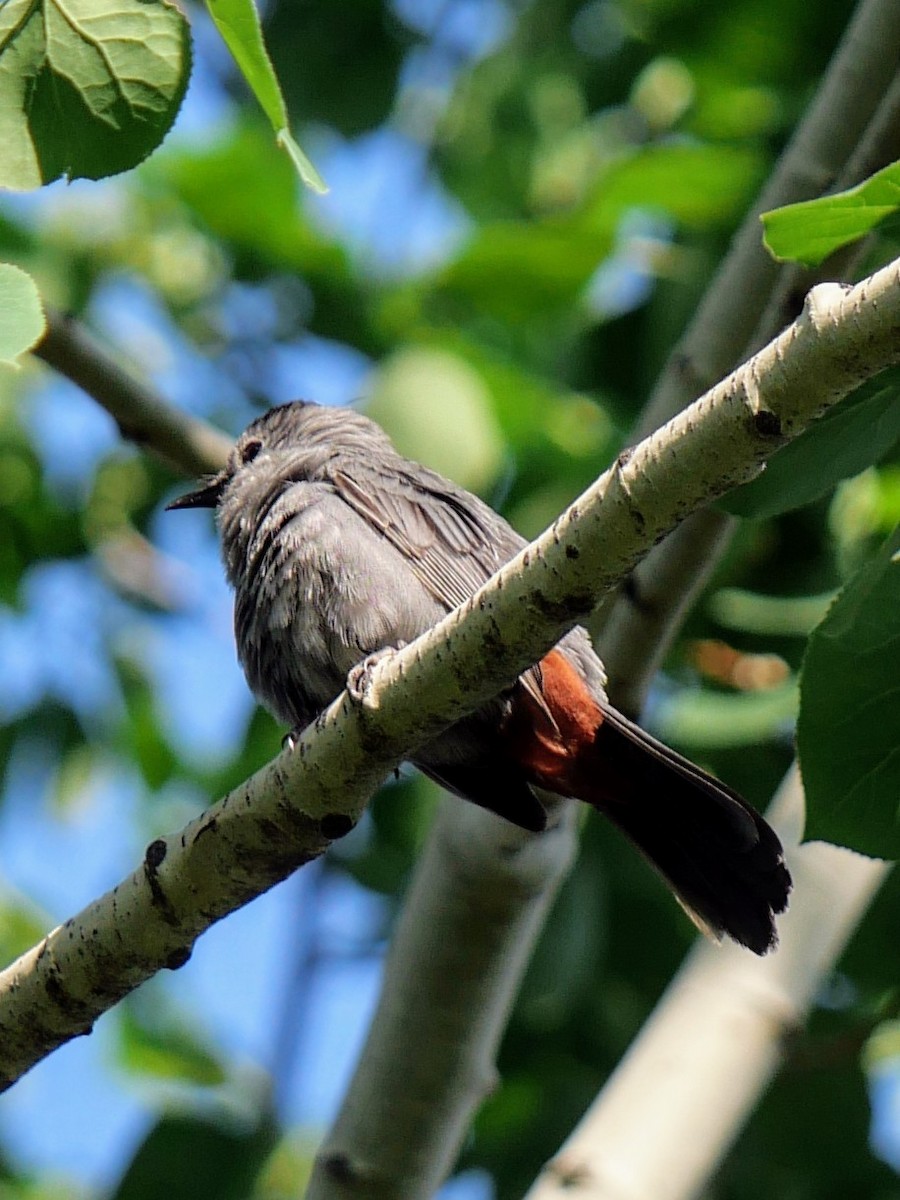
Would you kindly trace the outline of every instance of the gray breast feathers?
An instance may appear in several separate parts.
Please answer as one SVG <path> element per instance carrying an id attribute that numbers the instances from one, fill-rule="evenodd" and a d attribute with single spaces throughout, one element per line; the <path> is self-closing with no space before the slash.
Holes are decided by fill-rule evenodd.
<path id="1" fill-rule="evenodd" d="M 441 616 L 443 609 L 418 581 L 399 552 L 324 483 L 296 483 L 283 492 L 248 539 L 244 565 L 235 578 L 235 630 L 239 655 L 253 692 L 287 724 L 302 724 L 313 718 L 344 687 L 348 671 L 369 653 L 386 646 L 413 640 Z"/>

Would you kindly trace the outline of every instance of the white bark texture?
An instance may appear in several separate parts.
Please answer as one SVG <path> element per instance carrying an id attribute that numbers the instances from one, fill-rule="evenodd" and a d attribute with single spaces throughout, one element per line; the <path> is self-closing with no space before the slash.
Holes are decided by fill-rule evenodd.
<path id="1" fill-rule="evenodd" d="M 497 1047 L 534 941 L 576 849 L 574 804 L 556 804 L 556 821 L 550 831 L 537 838 L 473 806 L 441 808 L 392 939 L 386 970 L 394 981 L 381 1002 L 341 1116 L 320 1153 L 308 1200 L 337 1194 L 374 1199 L 425 1196 L 443 1180 L 452 1167 L 473 1112 L 495 1086 Z M 396 1028 L 422 1052 L 413 1057 L 397 1051 Z M 372 1120 L 374 1104 L 387 1119 Z M 390 1098 L 388 1110 L 375 1098 Z"/>
<path id="2" fill-rule="evenodd" d="M 410 749 L 508 684 L 591 608 L 595 597 L 629 569 L 646 549 L 690 512 L 755 472 L 767 456 L 855 386 L 900 359 L 900 260 L 849 290 L 825 285 L 813 292 L 801 318 L 761 353 L 603 475 L 537 542 L 528 547 L 471 600 L 410 646 L 376 666 L 362 706 L 341 695 L 297 744 L 179 833 L 152 843 L 143 865 L 118 887 L 59 928 L 0 975 L 0 1082 L 7 1086 L 58 1044 L 89 1030 L 95 1018 L 160 967 L 181 965 L 201 931 L 302 864 L 355 821 L 375 785 Z"/>

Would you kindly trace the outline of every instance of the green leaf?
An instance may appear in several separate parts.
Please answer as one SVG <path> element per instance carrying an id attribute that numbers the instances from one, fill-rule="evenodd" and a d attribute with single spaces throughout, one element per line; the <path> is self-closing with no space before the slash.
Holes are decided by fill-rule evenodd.
<path id="1" fill-rule="evenodd" d="M 897 857 L 900 852 L 900 701 L 900 528 L 896 529 L 880 551 L 845 587 L 820 626 L 811 636 L 803 667 L 798 735 L 798 747 L 807 800 L 807 839 L 822 839 L 878 857 Z"/>
<path id="2" fill-rule="evenodd" d="M 790 205 L 762 214 L 766 245 L 775 258 L 815 267 L 837 249 L 866 235 L 900 210 L 900 162 L 895 162 L 855 187 L 846 191 Z"/>
<path id="3" fill-rule="evenodd" d="M 34 346 L 45 332 L 45 319 L 38 290 L 33 280 L 26 272 L 11 264 L 0 264 L 0 362 L 14 368 L 18 368 L 17 358 Z"/>
<path id="4" fill-rule="evenodd" d="M 327 185 L 317 170 L 293 137 L 287 127 L 276 129 L 276 142 L 279 147 L 285 150 L 304 184 L 319 194 L 326 194 L 329 190 Z"/>
<path id="5" fill-rule="evenodd" d="M 825 493 L 841 480 L 857 474 L 882 458 L 900 438 L 900 369 L 892 368 L 858 389 L 772 457 L 760 476 L 732 492 L 718 503 L 728 512 L 745 518 L 764 518 L 807 504 Z"/>
<path id="6" fill-rule="evenodd" d="M 119 1024 L 121 1061 L 129 1070 L 161 1079 L 203 1086 L 213 1086 L 223 1083 L 226 1078 L 225 1069 L 215 1054 L 194 1035 L 185 1021 L 169 1017 L 157 1018 L 152 1023 L 142 1021 L 133 1007 L 123 1010 Z"/>
<path id="7" fill-rule="evenodd" d="M 708 689 L 684 690 L 662 705 L 656 720 L 656 730 L 663 739 L 694 751 L 719 749 L 753 745 L 773 737 L 793 720 L 797 707 L 797 690 L 794 681 L 758 692 L 730 694 Z"/>
<path id="8" fill-rule="evenodd" d="M 206 0 L 208 10 L 222 37 L 275 131 L 277 145 L 287 153 L 304 184 L 320 194 L 326 193 L 328 189 L 322 178 L 292 136 L 288 127 L 288 115 L 279 84 L 265 46 L 258 14 L 252 0 Z"/>
<path id="9" fill-rule="evenodd" d="M 742 207 L 758 176 L 758 156 L 731 148 L 655 146 L 619 158 L 602 172 L 592 193 L 580 210 L 568 216 L 534 221 L 498 220 L 482 225 L 437 277 L 438 287 L 509 323 L 570 311 L 599 265 L 613 251 L 623 215 L 636 208 L 659 210 L 687 227 L 705 228 L 726 222 Z"/>
<path id="10" fill-rule="evenodd" d="M 215 1122 L 206 1116 L 173 1113 L 162 1117 L 139 1146 L 119 1185 L 112 1192 L 113 1200 L 157 1200 L 163 1196 L 170 1200 L 244 1200 L 253 1193 L 255 1180 L 277 1142 L 277 1130 L 271 1116 L 262 1115 L 255 1126 L 245 1127 L 224 1117 Z"/>
<path id="11" fill-rule="evenodd" d="M 398 350 L 379 367 L 365 411 L 388 430 L 401 453 L 426 463 L 474 491 L 485 491 L 494 483 L 503 466 L 505 443 L 492 408 L 488 389 L 478 372 L 462 358 L 444 349 L 422 346 L 408 346 Z"/>
<path id="12" fill-rule="evenodd" d="M 7 0 L 0 12 L 0 186 L 16 190 L 32 189 L 62 177 L 98 179 L 135 167 L 161 143 L 177 115 L 189 77 L 190 53 L 187 25 L 179 10 L 163 0 L 116 0 L 115 5 L 102 5 L 92 0 Z"/>
<path id="13" fill-rule="evenodd" d="M 708 603 L 709 615 L 719 624 L 725 627 L 768 637 L 806 637 L 825 616 L 834 598 L 834 592 L 800 596 L 767 595 L 733 587 L 726 587 L 714 592 Z"/>

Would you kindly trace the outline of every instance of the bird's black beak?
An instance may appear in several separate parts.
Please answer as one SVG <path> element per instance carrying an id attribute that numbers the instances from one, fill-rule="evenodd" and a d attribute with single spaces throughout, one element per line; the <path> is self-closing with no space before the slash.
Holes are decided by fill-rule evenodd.
<path id="1" fill-rule="evenodd" d="M 166 506 L 166 511 L 173 510 L 204 507 L 209 508 L 217 507 L 229 478 L 227 472 L 221 472 L 209 480 L 205 486 L 181 496 Z"/>

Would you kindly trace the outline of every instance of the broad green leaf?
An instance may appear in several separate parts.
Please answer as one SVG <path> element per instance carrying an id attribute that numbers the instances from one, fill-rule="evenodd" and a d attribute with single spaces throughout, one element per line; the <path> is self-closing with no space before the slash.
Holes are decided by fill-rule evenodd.
<path id="1" fill-rule="evenodd" d="M 178 113 L 190 72 L 190 52 L 187 25 L 180 11 L 165 0 L 116 0 L 115 5 L 98 4 L 97 0 L 6 0 L 0 11 L 0 186 L 16 190 L 32 189 L 62 177 L 98 179 L 135 167 L 161 143 Z"/>
<path id="2" fill-rule="evenodd" d="M 896 530 L 880 551 L 845 587 L 820 626 L 811 636 L 802 671 L 798 745 L 807 802 L 807 839 L 822 839 L 875 856 L 890 858 L 900 855 L 900 603 L 900 528 Z"/>
<path id="3" fill-rule="evenodd" d="M 840 247 L 863 237 L 900 210 L 900 162 L 895 162 L 852 189 L 812 200 L 785 206 L 762 215 L 766 245 L 775 258 L 815 266 Z"/>
<path id="4" fill-rule="evenodd" d="M 245 1200 L 254 1193 L 254 1182 L 278 1140 L 278 1132 L 273 1118 L 263 1113 L 254 1126 L 230 1119 L 223 1113 L 217 1122 L 205 1114 L 171 1113 L 160 1118 L 137 1149 L 120 1182 L 111 1192 L 113 1200 L 201 1200 Z"/>
<path id="5" fill-rule="evenodd" d="M 882 458 L 900 438 L 900 369 L 892 368 L 856 391 L 829 411 L 805 432 L 774 455 L 761 475 L 731 493 L 719 503 L 729 513 L 748 518 L 764 518 L 802 506 L 821 496 L 841 480 L 857 474 Z"/>
<path id="6" fill-rule="evenodd" d="M 16 368 L 18 356 L 32 348 L 43 335 L 45 328 L 45 320 L 38 290 L 32 278 L 26 272 L 11 264 L 0 264 L 0 363 Z"/>
<path id="7" fill-rule="evenodd" d="M 277 78 L 265 47 L 258 13 L 252 0 L 205 0 L 212 18 L 246 80 L 275 131 L 277 144 L 287 153 L 304 184 L 323 195 L 328 189 L 318 172 L 293 138 L 288 127 L 288 115 Z"/>

